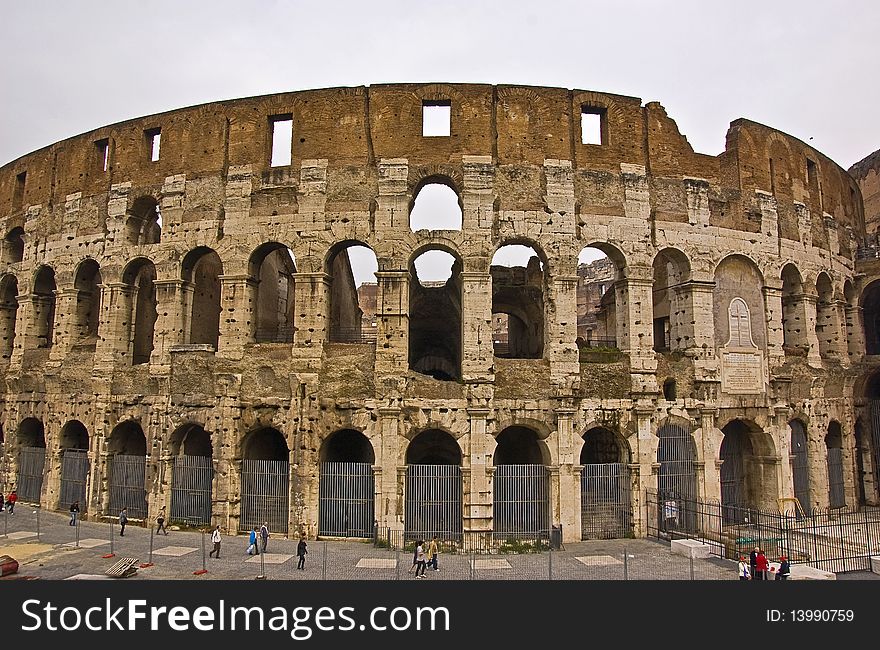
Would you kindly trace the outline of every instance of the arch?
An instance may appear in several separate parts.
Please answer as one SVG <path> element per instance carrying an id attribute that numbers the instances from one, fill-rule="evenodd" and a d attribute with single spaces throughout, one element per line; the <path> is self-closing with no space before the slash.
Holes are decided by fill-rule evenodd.
<path id="1" fill-rule="evenodd" d="M 118 423 L 112 431 L 107 443 L 107 447 L 108 453 L 115 455 L 146 456 L 147 448 L 146 437 L 139 422 L 135 420 L 128 420 Z"/>
<path id="2" fill-rule="evenodd" d="M 189 252 L 182 260 L 182 277 L 191 289 L 187 293 L 187 335 L 186 342 L 192 344 L 207 344 L 217 350 L 219 339 L 219 325 L 221 309 L 221 286 L 220 277 L 223 273 L 223 266 L 220 257 L 214 250 L 207 247 L 197 247 Z"/>
<path id="3" fill-rule="evenodd" d="M 289 527 L 289 511 L 290 451 L 284 436 L 278 429 L 268 426 L 263 426 L 251 430 L 241 441 L 242 464 L 241 469 L 241 490 L 242 500 L 239 530 L 248 531 L 267 522 L 271 531 L 287 531 Z"/>
<path id="4" fill-rule="evenodd" d="M 43 422 L 37 418 L 29 417 L 22 420 L 19 424 L 16 435 L 16 446 L 18 450 L 18 470 L 16 482 L 18 496 L 23 501 L 37 503 L 41 501 L 46 455 L 46 442 Z"/>
<path id="5" fill-rule="evenodd" d="M 161 237 L 161 215 L 157 200 L 151 196 L 140 196 L 134 200 L 131 207 L 128 211 L 125 226 L 125 239 L 129 244 L 144 245 L 160 243 Z"/>
<path id="6" fill-rule="evenodd" d="M 512 425 L 501 431 L 496 437 L 496 449 L 493 459 L 493 463 L 496 467 L 500 465 L 540 465 L 549 463 L 549 454 L 545 444 L 541 441 L 538 433 L 532 428 L 519 425 Z"/>
<path id="7" fill-rule="evenodd" d="M 18 263 L 23 260 L 25 243 L 24 238 L 25 233 L 23 227 L 14 227 L 5 235 L 2 245 L 2 261 L 8 263 Z"/>
<path id="8" fill-rule="evenodd" d="M 18 447 L 41 448 L 46 448 L 45 432 L 44 425 L 40 419 L 29 417 L 22 420 L 18 427 L 16 437 L 16 444 Z"/>
<path id="9" fill-rule="evenodd" d="M 783 346 L 785 354 L 791 356 L 802 356 L 807 354 L 809 347 L 807 335 L 807 318 L 805 308 L 805 295 L 802 277 L 796 265 L 788 262 L 781 270 L 782 290 L 782 306 Z"/>
<path id="10" fill-rule="evenodd" d="M 777 495 L 776 476 L 776 468 L 774 464 L 775 446 L 770 435 L 766 433 L 754 422 L 741 419 L 732 419 L 721 429 L 723 436 L 719 452 L 721 463 L 721 499 L 725 521 L 732 523 L 742 523 L 748 515 L 747 508 L 775 508 Z"/>
<path id="11" fill-rule="evenodd" d="M 147 511 L 145 482 L 146 478 L 146 462 L 147 446 L 146 437 L 139 422 L 135 420 L 126 420 L 116 424 L 107 441 L 107 449 L 110 456 L 108 460 L 110 500 L 111 513 L 119 513 L 123 508 L 127 509 L 130 518 L 146 518 Z"/>
<path id="12" fill-rule="evenodd" d="M 242 440 L 241 445 L 242 460 L 289 460 L 290 451 L 284 436 L 279 430 L 273 427 L 265 426 L 251 430 Z"/>
<path id="13" fill-rule="evenodd" d="M 865 341 L 865 354 L 870 355 L 875 355 L 880 354 L 880 280 L 874 280 L 867 285 L 862 292 L 860 301 L 863 312 L 863 317 Z"/>
<path id="14" fill-rule="evenodd" d="M 295 283 L 294 276 L 296 268 L 292 253 L 285 245 L 277 242 L 267 242 L 256 248 L 249 258 L 249 275 L 257 282 L 253 298 L 253 337 L 256 342 L 292 342 L 294 333 L 295 295 Z"/>
<path id="15" fill-rule="evenodd" d="M 447 432 L 440 429 L 427 429 L 420 432 L 410 441 L 406 451 L 406 465 L 453 465 L 460 466 L 462 461 L 462 454 L 461 449 L 456 440 Z"/>
<path id="16" fill-rule="evenodd" d="M 89 474 L 89 436 L 88 431 L 84 424 L 77 420 L 69 420 L 62 429 L 60 436 L 60 446 L 62 451 L 61 464 L 61 476 L 60 495 L 58 507 L 62 509 L 68 508 L 75 502 L 79 503 L 80 512 L 84 512 L 87 508 L 87 485 Z"/>
<path id="17" fill-rule="evenodd" d="M 97 337 L 100 319 L 101 305 L 101 289 L 102 279 L 99 265 L 94 259 L 85 259 L 78 265 L 75 275 L 74 288 L 76 292 L 76 306 L 74 312 L 74 337 L 78 339 Z"/>
<path id="18" fill-rule="evenodd" d="M 677 418 L 664 420 L 657 430 L 658 443 L 657 452 L 657 461 L 659 465 L 658 478 L 658 490 L 661 502 L 674 502 L 675 506 L 670 512 L 671 516 L 664 517 L 665 530 L 670 534 L 681 526 L 686 530 L 693 530 L 695 525 L 692 505 L 698 497 L 696 471 L 697 456 L 691 423 Z"/>
<path id="19" fill-rule="evenodd" d="M 690 263 L 685 253 L 673 248 L 666 248 L 657 253 L 653 262 L 653 288 L 652 293 L 654 350 L 661 352 L 688 349 L 693 343 L 692 329 L 693 319 L 688 284 L 691 273 Z"/>
<path id="20" fill-rule="evenodd" d="M 827 454 L 827 467 L 829 498 L 829 508 L 842 508 L 846 506 L 846 500 L 843 461 L 843 437 L 840 422 L 833 420 L 829 423 L 827 433 L 824 440 Z"/>
<path id="21" fill-rule="evenodd" d="M 582 348 L 604 347 L 615 348 L 619 345 L 618 324 L 626 322 L 623 314 L 618 315 L 617 297 L 618 289 L 625 290 L 625 286 L 619 282 L 624 278 L 625 261 L 622 253 L 615 247 L 601 243 L 595 243 L 584 247 L 579 253 L 577 271 L 578 280 L 577 291 L 577 345 Z"/>
<path id="22" fill-rule="evenodd" d="M 492 280 L 492 307 L 493 345 L 495 356 L 511 358 L 542 358 L 545 340 L 544 324 L 545 310 L 546 264 L 542 263 L 542 254 L 534 246 L 523 244 L 504 244 L 497 249 L 490 265 L 490 272 Z M 521 246 L 532 253 L 525 266 L 504 264 L 504 252 L 515 246 Z"/>
<path id="23" fill-rule="evenodd" d="M 435 175 L 421 180 L 417 186 L 410 204 L 409 213 L 410 230 L 414 232 L 421 230 L 461 230 L 463 222 L 463 207 L 459 193 L 451 179 L 445 176 Z"/>
<path id="24" fill-rule="evenodd" d="M 410 268 L 411 279 L 409 290 L 409 340 L 408 360 L 410 369 L 438 380 L 453 381 L 459 379 L 462 350 L 462 332 L 461 259 L 454 255 L 450 278 L 443 282 L 421 282 L 415 268 L 418 257 L 412 257 Z M 426 250 L 444 249 L 437 246 Z"/>
<path id="25" fill-rule="evenodd" d="M 604 427 L 593 427 L 585 432 L 583 445 L 580 456 L 581 472 L 581 505 L 582 539 L 606 539 L 632 536 L 631 479 L 629 465 L 630 455 L 628 445 L 618 434 Z"/>
<path id="26" fill-rule="evenodd" d="M 812 503 L 810 491 L 809 458 L 808 444 L 805 423 L 799 419 L 794 419 L 789 422 L 790 438 L 790 460 L 793 484 L 793 493 L 805 511 L 810 509 Z"/>
<path id="27" fill-rule="evenodd" d="M 33 326 L 38 348 L 51 348 L 54 338 L 54 322 L 56 303 L 56 291 L 55 272 L 50 266 L 42 265 L 38 269 L 34 277 L 32 300 L 33 306 Z"/>
<path id="28" fill-rule="evenodd" d="M 187 422 L 177 427 L 170 437 L 169 441 L 173 459 L 171 489 L 171 508 L 170 521 L 182 521 L 189 525 L 205 525 L 211 523 L 212 506 L 213 462 L 213 448 L 210 434 L 198 422 Z"/>
<path id="29" fill-rule="evenodd" d="M 328 293 L 329 341 L 351 343 L 374 342 L 376 335 L 376 303 L 378 286 L 375 274 L 378 270 L 378 261 L 372 248 L 355 239 L 336 243 L 329 251 L 326 264 L 330 285 Z M 372 274 L 372 282 L 367 282 Z"/>
<path id="30" fill-rule="evenodd" d="M 87 429 L 83 423 L 77 420 L 72 420 L 67 422 L 61 430 L 60 439 L 60 445 L 62 450 L 89 450 L 89 435 Z"/>
<path id="31" fill-rule="evenodd" d="M 11 274 L 4 274 L 0 280 L 0 359 L 5 360 L 10 359 L 14 348 L 16 322 L 18 307 L 18 287 L 17 278 Z"/>
<path id="32" fill-rule="evenodd" d="M 369 440 L 362 432 L 352 429 L 342 429 L 334 432 L 323 441 L 319 452 L 319 456 L 322 462 L 367 463 L 371 465 L 375 462 L 375 454 L 372 445 Z"/>
<path id="33" fill-rule="evenodd" d="M 549 472 L 546 466 L 549 460 L 549 451 L 535 430 L 521 425 L 513 425 L 502 430 L 496 437 L 496 447 L 492 462 L 495 468 L 493 476 L 493 528 L 496 538 L 538 537 L 550 528 L 549 489 Z"/>
<path id="34" fill-rule="evenodd" d="M 190 422 L 181 425 L 175 429 L 169 440 L 172 456 L 179 456 L 184 455 L 188 456 L 211 457 L 213 454 L 213 449 L 210 432 L 209 434 L 200 423 Z"/>
<path id="35" fill-rule="evenodd" d="M 626 441 L 613 431 L 604 427 L 594 427 L 583 433 L 584 444 L 581 450 L 580 459 L 580 465 L 616 463 L 628 464 L 630 460 L 630 451 Z"/>
<path id="36" fill-rule="evenodd" d="M 146 258 L 136 258 L 127 264 L 123 271 L 122 280 L 126 286 L 123 296 L 123 309 L 129 317 L 126 321 L 127 327 L 126 338 L 128 342 L 127 351 L 130 356 L 132 365 L 136 365 L 149 362 L 154 345 L 154 335 L 155 323 L 158 317 L 155 281 L 157 276 L 155 266 L 152 261 Z"/>
<path id="37" fill-rule="evenodd" d="M 760 350 L 764 350 L 767 342 L 763 291 L 764 283 L 763 276 L 755 263 L 749 258 L 740 254 L 732 254 L 723 258 L 716 267 L 714 275 L 715 286 L 713 290 L 713 310 L 716 333 L 716 345 L 722 347 L 728 344 L 732 339 L 730 327 L 732 322 L 738 323 L 740 335 L 733 340 L 743 343 L 742 330 L 748 325 L 751 341 L 748 347 L 756 347 Z M 741 308 L 737 309 L 738 320 L 732 320 L 731 306 L 737 297 L 745 305 L 748 318 L 747 324 L 741 319 L 746 317 Z"/>

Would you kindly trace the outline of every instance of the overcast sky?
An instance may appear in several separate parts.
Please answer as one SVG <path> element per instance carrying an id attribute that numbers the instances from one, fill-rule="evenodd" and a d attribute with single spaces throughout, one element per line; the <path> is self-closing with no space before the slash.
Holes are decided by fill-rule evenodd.
<path id="1" fill-rule="evenodd" d="M 58 140 L 114 122 L 204 102 L 301 89 L 400 82 L 462 82 L 551 86 L 612 92 L 660 102 L 698 152 L 716 155 L 722 151 L 729 122 L 741 116 L 772 126 L 808 142 L 846 168 L 880 147 L 880 84 L 876 79 L 880 1 L 669 1 L 505 0 L 295 1 L 141 0 L 29 2 L 4 2 L 0 38 L 0 165 Z"/>

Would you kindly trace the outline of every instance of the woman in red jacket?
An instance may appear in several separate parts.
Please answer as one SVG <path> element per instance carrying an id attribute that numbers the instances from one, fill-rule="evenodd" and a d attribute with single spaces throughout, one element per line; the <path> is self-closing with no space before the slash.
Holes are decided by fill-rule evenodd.
<path id="1" fill-rule="evenodd" d="M 769 563 L 763 551 L 764 550 L 759 550 L 756 562 L 756 574 L 753 579 L 762 580 L 767 580 L 767 572 L 769 567 Z"/>
<path id="2" fill-rule="evenodd" d="M 7 510 L 10 514 L 14 514 L 14 507 L 17 500 L 17 494 L 14 488 L 7 497 L 6 502 L 6 506 Z"/>

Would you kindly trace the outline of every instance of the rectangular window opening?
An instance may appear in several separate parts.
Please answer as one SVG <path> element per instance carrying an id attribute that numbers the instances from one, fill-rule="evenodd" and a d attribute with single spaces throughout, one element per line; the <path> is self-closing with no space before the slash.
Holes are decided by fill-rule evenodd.
<path id="1" fill-rule="evenodd" d="M 807 181 L 809 185 L 813 185 L 813 184 L 818 182 L 817 171 L 817 164 L 813 161 L 807 157 L 806 163 Z"/>
<path id="2" fill-rule="evenodd" d="M 27 172 L 23 171 L 16 176 L 13 198 L 13 211 L 19 210 L 22 206 L 26 181 Z"/>
<path id="3" fill-rule="evenodd" d="M 451 102 L 447 100 L 436 100 L 434 101 L 423 101 L 423 136 L 430 137 L 437 137 L 450 136 L 451 128 Z"/>
<path id="4" fill-rule="evenodd" d="M 289 114 L 285 115 L 276 115 L 269 118 L 271 130 L 271 150 L 270 167 L 289 166 L 292 160 L 292 128 L 293 126 L 292 115 Z"/>
<path id="5" fill-rule="evenodd" d="M 588 106 L 583 106 L 581 114 L 581 144 L 604 145 L 607 141 L 606 109 Z"/>
<path id="6" fill-rule="evenodd" d="M 150 160 L 153 162 L 158 161 L 160 157 L 161 133 L 161 129 L 156 128 L 145 131 L 145 137 L 149 146 Z"/>
<path id="7" fill-rule="evenodd" d="M 97 153 L 97 163 L 100 170 L 104 172 L 108 171 L 109 165 L 109 139 L 103 139 L 95 142 Z"/>

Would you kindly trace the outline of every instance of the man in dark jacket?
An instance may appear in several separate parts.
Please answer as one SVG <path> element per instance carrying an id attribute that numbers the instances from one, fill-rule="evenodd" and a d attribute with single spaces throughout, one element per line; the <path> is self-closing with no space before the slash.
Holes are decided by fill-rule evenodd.
<path id="1" fill-rule="evenodd" d="M 269 536 L 268 523 L 264 522 L 260 529 L 259 534 L 261 545 L 261 552 L 264 553 L 266 552 L 267 544 Z"/>
<path id="2" fill-rule="evenodd" d="M 297 569 L 304 570 L 305 558 L 306 553 L 307 555 L 307 544 L 304 536 L 300 538 L 297 546 L 297 550 L 298 562 Z"/>
<path id="3" fill-rule="evenodd" d="M 776 573 L 775 580 L 787 580 L 790 575 L 790 564 L 786 556 L 780 556 L 780 565 Z"/>
<path id="4" fill-rule="evenodd" d="M 127 508 L 124 507 L 121 511 L 119 517 L 120 533 L 120 537 L 124 535 L 124 531 L 128 520 L 127 513 Z"/>
<path id="5" fill-rule="evenodd" d="M 750 554 L 749 557 L 750 564 L 751 574 L 753 580 L 759 580 L 762 578 L 757 575 L 757 560 L 759 552 L 759 547 L 756 546 Z"/>

